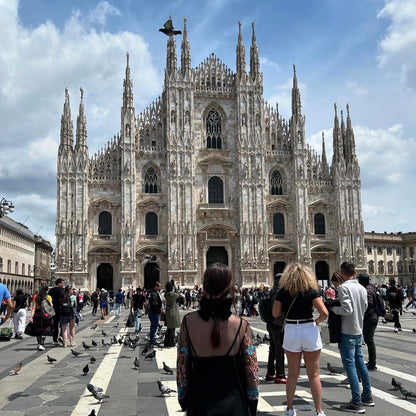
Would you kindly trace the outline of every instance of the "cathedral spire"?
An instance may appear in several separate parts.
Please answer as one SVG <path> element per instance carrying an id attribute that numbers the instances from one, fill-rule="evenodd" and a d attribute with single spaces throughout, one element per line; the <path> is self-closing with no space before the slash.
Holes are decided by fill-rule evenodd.
<path id="1" fill-rule="evenodd" d="M 346 140 L 346 144 L 349 148 L 349 152 L 350 160 L 352 160 L 356 159 L 355 146 L 355 141 L 354 134 L 351 122 L 349 110 L 349 105 L 348 103 L 346 107 L 347 111 L 347 119 Z"/>
<path id="2" fill-rule="evenodd" d="M 191 68 L 191 64 L 190 45 L 188 41 L 187 27 L 186 26 L 187 20 L 185 16 L 184 18 L 184 23 L 183 38 L 181 46 L 181 71 L 183 76 L 188 72 L 189 72 Z"/>
<path id="3" fill-rule="evenodd" d="M 167 45 L 167 58 L 166 69 L 168 76 L 172 76 L 172 75 L 176 74 L 177 68 L 176 42 L 174 35 L 170 35 L 169 38 Z M 172 16 L 170 16 L 170 21 L 172 18 Z"/>
<path id="4" fill-rule="evenodd" d="M 239 27 L 238 42 L 236 50 L 236 69 L 238 81 L 245 78 L 246 70 L 245 49 L 242 38 L 241 27 L 241 22 L 239 22 Z"/>
<path id="5" fill-rule="evenodd" d="M 322 170 L 323 176 L 326 180 L 329 176 L 329 167 L 328 165 L 326 152 L 325 145 L 325 141 L 324 132 L 322 132 Z"/>
<path id="6" fill-rule="evenodd" d="M 69 94 L 68 92 L 68 88 L 65 88 L 65 100 L 64 104 L 63 113 L 61 117 L 61 122 L 60 143 L 60 147 L 65 146 L 63 147 L 68 147 L 73 148 L 73 123 L 71 119 L 70 100 Z"/>
<path id="7" fill-rule="evenodd" d="M 86 127 L 86 117 L 84 112 L 83 95 L 84 92 L 82 88 L 80 88 L 80 95 L 81 93 L 79 109 L 79 114 L 77 117 L 76 140 L 76 149 L 86 147 L 87 134 Z"/>
<path id="8" fill-rule="evenodd" d="M 259 79 L 260 71 L 260 65 L 258 48 L 256 42 L 255 30 L 254 25 L 254 21 L 252 24 L 252 42 L 250 50 L 250 78 L 253 80 Z"/>
<path id="9" fill-rule="evenodd" d="M 130 74 L 129 59 L 129 54 L 127 51 L 126 56 L 127 62 L 126 67 L 125 78 L 123 84 L 124 89 L 123 90 L 123 106 L 124 108 L 133 107 L 133 95 L 132 88 L 133 90 L 133 85 Z"/>
<path id="10" fill-rule="evenodd" d="M 333 139 L 333 163 L 336 162 L 343 160 L 344 154 L 343 143 L 343 139 L 340 128 L 339 123 L 339 121 L 337 113 L 337 105 L 338 104 L 334 103 L 335 116 L 334 116 Z"/>
<path id="11" fill-rule="evenodd" d="M 293 68 L 294 74 L 293 78 L 292 97 L 292 116 L 294 116 L 297 118 L 301 116 L 301 101 L 300 92 L 298 87 L 298 83 L 296 73 L 296 69 L 295 64 L 293 64 Z"/>

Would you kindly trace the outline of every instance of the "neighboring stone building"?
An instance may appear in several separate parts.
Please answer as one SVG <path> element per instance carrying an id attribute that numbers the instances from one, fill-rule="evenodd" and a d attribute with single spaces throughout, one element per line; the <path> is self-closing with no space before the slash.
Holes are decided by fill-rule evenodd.
<path id="1" fill-rule="evenodd" d="M 385 233 L 365 232 L 365 245 L 367 262 L 366 266 L 372 282 L 380 284 L 387 283 L 392 278 L 402 285 L 407 285 L 415 282 L 415 259 L 416 233 L 412 232 L 408 233 Z"/>
<path id="2" fill-rule="evenodd" d="M 26 293 L 32 293 L 42 285 L 50 285 L 50 265 L 52 249 L 51 244 L 32 232 L 24 225 L 15 221 L 7 216 L 0 218 L 0 281 L 6 285 L 11 293 L 19 287 Z"/>
<path id="3" fill-rule="evenodd" d="M 348 106 L 345 123 L 342 110 L 340 121 L 335 107 L 332 165 L 328 164 L 324 139 L 320 156 L 305 143 L 305 117 L 302 113 L 300 93 L 295 68 L 292 92 L 292 113 L 289 120 L 283 119 L 276 108 L 264 101 L 263 82 L 253 24 L 249 69 L 246 73 L 246 58 L 240 24 L 236 53 L 236 71 L 232 71 L 214 53 L 193 69 L 185 19 L 181 49 L 180 69 L 178 69 L 175 37 L 169 37 L 163 91 L 160 97 L 137 115 L 134 106 L 128 53 L 123 90 L 120 131 L 98 153 L 90 157 L 87 145 L 87 133 L 82 91 L 76 126 L 75 146 L 68 89 L 62 115 L 57 175 L 58 205 L 56 231 L 56 274 L 85 288 L 105 287 L 109 289 L 140 285 L 149 288 L 157 280 L 164 282 L 173 279 L 182 286 L 200 284 L 206 266 L 217 260 L 232 266 L 237 284 L 248 286 L 272 282 L 273 273 L 281 271 L 287 263 L 297 261 L 310 265 L 321 282 L 325 282 L 344 259 L 353 261 L 361 268 L 365 268 L 364 231 L 362 219 L 360 171 L 355 152 L 354 136 Z"/>

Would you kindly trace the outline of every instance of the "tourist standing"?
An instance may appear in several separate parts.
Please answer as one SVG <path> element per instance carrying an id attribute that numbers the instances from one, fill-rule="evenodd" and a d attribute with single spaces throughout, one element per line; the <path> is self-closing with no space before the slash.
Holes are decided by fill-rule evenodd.
<path id="1" fill-rule="evenodd" d="M 15 334 L 15 339 L 23 339 L 23 334 L 25 329 L 26 319 L 26 308 L 28 305 L 27 297 L 20 288 L 16 290 L 16 294 L 13 300 L 13 318 Z"/>
<path id="2" fill-rule="evenodd" d="M 164 339 L 164 346 L 169 348 L 175 346 L 175 329 L 180 327 L 181 321 L 179 314 L 179 308 L 177 302 L 180 295 L 173 291 L 173 286 L 171 282 L 166 282 L 166 291 L 164 296 L 165 300 L 165 324 L 167 328 Z"/>
<path id="3" fill-rule="evenodd" d="M 58 343 L 58 338 L 61 337 L 60 332 L 60 299 L 62 292 L 63 294 L 65 283 L 63 278 L 57 278 L 55 282 L 55 287 L 51 288 L 48 293 L 50 297 L 51 295 L 53 306 L 54 304 L 55 315 L 53 323 L 54 327 L 53 336 L 53 342 L 56 346 Z"/>
<path id="4" fill-rule="evenodd" d="M 136 334 L 140 332 L 141 330 L 141 324 L 140 319 L 144 314 L 144 305 L 146 301 L 145 297 L 142 293 L 142 290 L 140 287 L 136 288 L 136 292 L 132 297 L 130 312 L 133 313 L 134 317 L 135 325 L 135 332 Z"/>
<path id="5" fill-rule="evenodd" d="M 150 332 L 149 334 L 150 344 L 154 344 L 155 340 L 156 332 L 159 325 L 160 316 L 162 312 L 162 299 L 160 295 L 160 291 L 162 286 L 160 282 L 155 282 L 155 284 L 152 292 L 150 293 L 148 301 L 148 315 L 150 322 Z"/>
<path id="6" fill-rule="evenodd" d="M 121 315 L 121 311 L 124 300 L 124 295 L 122 292 L 122 288 L 118 289 L 118 293 L 115 296 L 115 313 L 118 317 L 119 316 Z"/>

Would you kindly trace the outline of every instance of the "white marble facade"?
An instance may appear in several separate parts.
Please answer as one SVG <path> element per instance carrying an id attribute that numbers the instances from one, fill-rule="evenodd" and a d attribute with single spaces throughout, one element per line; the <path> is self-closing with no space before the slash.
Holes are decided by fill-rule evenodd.
<path id="1" fill-rule="evenodd" d="M 162 95 L 140 113 L 135 112 L 128 54 L 124 81 L 120 131 L 95 155 L 89 156 L 82 90 L 74 140 L 69 93 L 66 89 L 58 159 L 58 205 L 56 229 L 56 275 L 65 277 L 80 287 L 91 289 L 101 286 L 112 289 L 151 285 L 157 279 L 163 283 L 172 279 L 182 286 L 200 284 L 206 265 L 214 261 L 226 262 L 232 267 L 237 285 L 271 284 L 273 275 L 289 262 L 300 261 L 313 267 L 323 283 L 344 260 L 354 261 L 359 267 L 365 266 L 364 233 L 362 218 L 360 173 L 348 105 L 346 116 L 335 107 L 332 164 L 327 161 L 324 137 L 320 156 L 305 142 L 305 124 L 295 66 L 293 80 L 291 117 L 287 121 L 279 114 L 277 104 L 273 106 L 264 101 L 262 76 L 253 23 L 248 73 L 240 24 L 237 43 L 235 72 L 212 53 L 196 67 L 191 67 L 191 57 L 185 19 L 178 67 L 175 37 L 168 37 L 165 76 Z"/>

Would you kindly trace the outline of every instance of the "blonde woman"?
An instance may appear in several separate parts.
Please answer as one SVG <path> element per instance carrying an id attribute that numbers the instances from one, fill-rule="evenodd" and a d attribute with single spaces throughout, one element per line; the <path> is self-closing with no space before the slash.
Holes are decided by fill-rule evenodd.
<path id="1" fill-rule="evenodd" d="M 319 285 L 311 269 L 298 263 L 294 263 L 287 266 L 283 273 L 279 285 L 280 290 L 276 296 L 273 306 L 273 316 L 277 317 L 286 312 L 286 324 L 283 345 L 288 360 L 288 374 L 286 388 L 287 403 L 286 416 L 296 416 L 296 411 L 293 407 L 293 401 L 300 370 L 301 358 L 303 354 L 311 391 L 315 406 L 317 416 L 325 416 L 321 406 L 322 395 L 319 374 L 319 362 L 322 345 L 318 324 L 328 318 L 328 312 L 319 294 Z M 314 307 L 319 311 L 319 317 L 314 320 L 313 313 Z"/>

